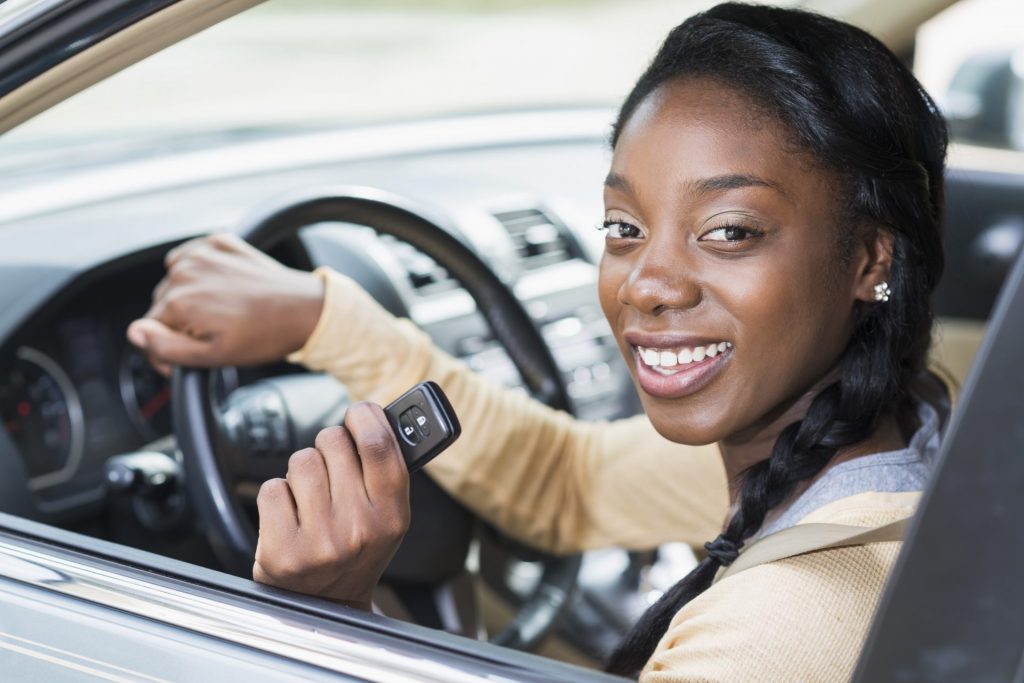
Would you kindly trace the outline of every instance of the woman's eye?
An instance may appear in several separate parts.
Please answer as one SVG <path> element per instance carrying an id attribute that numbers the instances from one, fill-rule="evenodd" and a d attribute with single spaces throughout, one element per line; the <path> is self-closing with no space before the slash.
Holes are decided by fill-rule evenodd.
<path id="1" fill-rule="evenodd" d="M 737 226 L 722 226 L 709 231 L 699 238 L 702 240 L 725 242 L 737 242 L 746 240 L 759 234 L 757 231 L 750 229 Z"/>
<path id="2" fill-rule="evenodd" d="M 607 231 L 607 239 L 637 239 L 643 237 L 643 234 L 639 227 L 627 222 L 610 220 L 605 220 L 602 224 L 601 228 Z"/>

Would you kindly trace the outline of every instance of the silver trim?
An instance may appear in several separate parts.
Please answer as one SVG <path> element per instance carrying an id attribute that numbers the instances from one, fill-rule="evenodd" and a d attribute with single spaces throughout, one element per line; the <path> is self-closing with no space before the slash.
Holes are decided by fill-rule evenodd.
<path id="1" fill-rule="evenodd" d="M 79 396 L 71 380 L 58 363 L 45 354 L 31 347 L 20 347 L 16 353 L 16 358 L 36 365 L 53 378 L 64 395 L 69 414 L 71 434 L 67 461 L 61 469 L 34 477 L 28 478 L 28 486 L 30 490 L 35 491 L 69 481 L 74 477 L 81 463 L 84 452 L 85 427 L 83 410 Z M 30 458 L 32 454 L 22 453 L 23 458 Z"/>
<path id="2" fill-rule="evenodd" d="M 205 596 L 181 592 L 156 582 L 118 573 L 72 559 L 58 557 L 0 539 L 0 576 L 42 589 L 77 598 L 166 624 L 333 671 L 374 681 L 401 683 L 424 683 L 442 681 L 453 683 L 495 683 L 506 679 L 492 675 L 474 675 L 448 665 L 397 650 L 357 641 L 349 635 L 333 631 L 321 621 L 315 627 L 284 617 L 280 618 L 243 606 L 226 604 Z"/>
<path id="3" fill-rule="evenodd" d="M 6 650 L 81 674 L 115 683 L 141 683 L 147 681 L 155 683 L 170 683 L 169 679 L 158 678 L 139 672 L 121 667 L 36 641 L 16 636 L 10 633 L 0 633 L 0 650 Z"/>
<path id="4" fill-rule="evenodd" d="M 39 16 L 60 5 L 63 0 L 6 0 L 0 7 L 0 35 L 5 35 L 10 33 Z"/>

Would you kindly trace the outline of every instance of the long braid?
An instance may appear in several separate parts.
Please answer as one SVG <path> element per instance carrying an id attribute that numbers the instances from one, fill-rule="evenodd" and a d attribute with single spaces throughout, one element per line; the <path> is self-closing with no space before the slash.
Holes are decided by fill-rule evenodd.
<path id="1" fill-rule="evenodd" d="M 608 672 L 634 676 L 641 670 L 677 612 L 710 586 L 718 569 L 731 563 L 746 542 L 760 531 L 769 513 L 792 497 L 799 486 L 819 475 L 839 452 L 872 436 L 882 415 L 894 414 L 905 433 L 915 420 L 914 402 L 926 400 L 948 415 L 948 396 L 944 386 L 926 367 L 932 321 L 929 297 L 941 274 L 943 261 L 940 230 L 943 208 L 943 170 L 947 138 L 945 126 L 933 102 L 903 65 L 875 39 L 858 29 L 808 12 L 726 3 L 684 22 L 672 32 L 623 105 L 611 136 L 613 148 L 629 116 L 649 94 L 665 83 L 682 77 L 711 77 L 732 85 L 775 113 L 788 126 L 798 144 L 839 175 L 845 187 L 840 223 L 847 227 L 837 236 L 841 253 L 852 245 L 858 226 L 873 225 L 892 232 L 891 300 L 883 305 L 861 305 L 853 333 L 839 361 L 837 380 L 820 391 L 812 400 L 804 417 L 781 430 L 769 457 L 746 470 L 738 483 L 737 508 L 720 536 L 706 545 L 707 556 L 643 615 L 608 660 Z"/>

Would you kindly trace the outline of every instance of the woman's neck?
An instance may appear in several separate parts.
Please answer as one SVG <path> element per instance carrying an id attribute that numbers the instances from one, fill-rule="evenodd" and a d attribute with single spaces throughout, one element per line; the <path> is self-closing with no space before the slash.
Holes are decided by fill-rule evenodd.
<path id="1" fill-rule="evenodd" d="M 766 416 L 756 424 L 719 442 L 719 446 L 729 484 L 730 503 L 735 503 L 743 473 L 753 466 L 769 458 L 780 433 L 791 424 L 804 418 L 813 399 L 823 389 L 836 379 L 835 373 L 830 373 L 801 396 Z M 834 465 L 861 456 L 906 447 L 906 441 L 894 415 L 886 415 L 879 422 L 874 431 L 863 440 L 841 449 L 817 475 L 798 485 L 790 499 L 791 501 Z"/>

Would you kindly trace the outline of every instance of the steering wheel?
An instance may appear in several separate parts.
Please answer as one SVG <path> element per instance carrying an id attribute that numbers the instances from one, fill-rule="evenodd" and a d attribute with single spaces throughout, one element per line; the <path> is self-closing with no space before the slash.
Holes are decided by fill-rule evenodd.
<path id="1" fill-rule="evenodd" d="M 243 576 L 250 575 L 256 544 L 255 532 L 234 490 L 238 473 L 274 457 L 279 465 L 292 452 L 310 444 L 317 430 L 338 422 L 346 396 L 326 391 L 322 375 L 294 375 L 236 391 L 220 406 L 217 397 L 216 372 L 210 369 L 175 368 L 172 379 L 172 406 L 177 442 L 183 456 L 187 489 L 211 544 L 228 570 Z M 302 227 L 331 221 L 368 226 L 414 246 L 449 272 L 471 294 L 495 338 L 505 349 L 532 395 L 556 409 L 571 410 L 571 404 L 559 369 L 545 341 L 517 298 L 476 253 L 442 227 L 442 221 L 404 198 L 368 188 L 345 188 L 295 197 L 260 214 L 240 234 L 251 244 L 265 252 L 287 242 L 303 250 L 296 234 Z M 463 568 L 470 541 L 472 516 L 421 472 L 410 478 L 412 517 L 409 533 L 381 581 L 407 586 L 411 582 L 435 588 L 454 577 Z M 504 546 L 541 565 L 541 579 L 504 630 L 491 639 L 498 644 L 525 650 L 534 649 L 555 624 L 572 596 L 580 564 L 579 556 L 557 556 L 529 550 L 507 539 Z M 261 442 L 252 441 L 252 419 L 260 428 Z M 299 259 L 307 266 L 311 261 L 303 251 Z M 323 396 L 332 397 L 325 407 Z"/>

